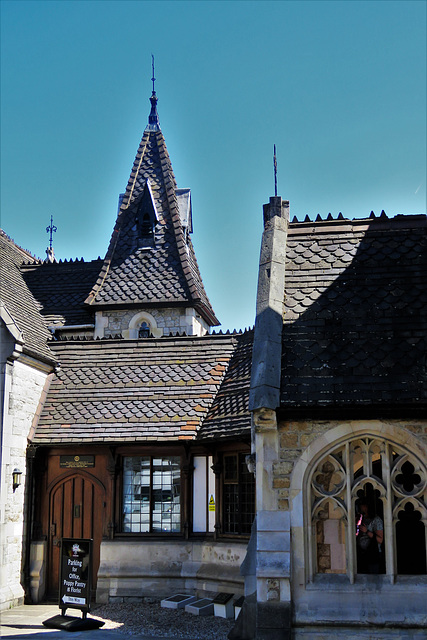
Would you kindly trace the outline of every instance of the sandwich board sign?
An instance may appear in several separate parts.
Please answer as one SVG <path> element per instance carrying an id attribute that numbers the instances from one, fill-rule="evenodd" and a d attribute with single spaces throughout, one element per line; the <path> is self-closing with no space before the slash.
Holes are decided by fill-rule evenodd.
<path id="1" fill-rule="evenodd" d="M 73 608 L 82 610 L 84 618 L 90 610 L 91 589 L 92 575 L 92 539 L 79 539 L 63 538 L 61 548 L 61 564 L 59 598 L 59 607 L 62 611 L 62 616 L 67 608 Z"/>

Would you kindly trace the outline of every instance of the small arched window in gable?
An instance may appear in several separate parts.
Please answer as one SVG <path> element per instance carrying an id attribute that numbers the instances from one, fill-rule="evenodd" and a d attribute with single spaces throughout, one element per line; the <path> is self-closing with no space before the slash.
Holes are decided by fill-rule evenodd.
<path id="1" fill-rule="evenodd" d="M 141 324 L 138 331 L 138 337 L 141 338 L 149 338 L 151 335 L 151 330 L 149 325 L 145 321 L 141 323 Z"/>
<path id="2" fill-rule="evenodd" d="M 155 317 L 146 311 L 138 311 L 130 320 L 128 329 L 123 331 L 123 337 L 126 339 L 141 339 L 154 337 L 155 338 L 160 338 L 163 334 L 163 330 L 157 326 L 157 323 Z"/>

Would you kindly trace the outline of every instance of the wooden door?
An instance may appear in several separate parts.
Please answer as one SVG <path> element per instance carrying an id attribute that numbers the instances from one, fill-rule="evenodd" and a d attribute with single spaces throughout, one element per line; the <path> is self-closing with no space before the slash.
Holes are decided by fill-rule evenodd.
<path id="1" fill-rule="evenodd" d="M 49 499 L 49 568 L 48 591 L 50 597 L 56 598 L 58 593 L 60 564 L 61 538 L 80 538 L 93 539 L 93 575 L 92 584 L 95 591 L 100 559 L 100 546 L 104 529 L 105 489 L 99 481 L 88 473 L 76 473 L 58 481 L 51 489 Z"/>

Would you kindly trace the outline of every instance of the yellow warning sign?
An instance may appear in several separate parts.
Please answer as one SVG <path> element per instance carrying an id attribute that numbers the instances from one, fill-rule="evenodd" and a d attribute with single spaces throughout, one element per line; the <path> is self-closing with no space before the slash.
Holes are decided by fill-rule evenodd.
<path id="1" fill-rule="evenodd" d="M 209 501 L 209 511 L 215 511 L 215 500 L 213 495 L 211 495 Z"/>

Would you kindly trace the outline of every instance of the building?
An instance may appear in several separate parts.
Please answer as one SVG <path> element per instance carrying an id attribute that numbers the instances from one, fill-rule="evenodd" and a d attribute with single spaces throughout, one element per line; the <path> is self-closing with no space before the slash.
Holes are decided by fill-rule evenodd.
<path id="1" fill-rule="evenodd" d="M 22 549 L 29 550 L 28 523 L 29 513 L 27 509 L 29 487 L 26 459 L 26 453 L 30 428 L 37 411 L 46 380 L 56 366 L 56 357 L 48 347 L 49 333 L 39 313 L 36 301 L 26 286 L 20 268 L 23 261 L 34 261 L 33 256 L 15 245 L 4 233 L 0 231 L 0 336 L 1 356 L 0 395 L 1 429 L 1 472 L 0 523 L 1 573 L 0 601 L 5 608 L 22 601 L 24 595 L 22 573 L 22 567 L 26 552 L 22 553 Z"/>
<path id="2" fill-rule="evenodd" d="M 166 596 L 177 590 L 243 593 L 243 580 L 239 568 L 244 557 L 254 515 L 254 478 L 244 462 L 250 451 L 250 415 L 247 409 L 253 332 L 229 334 L 210 333 L 218 323 L 203 286 L 191 240 L 192 208 L 190 189 L 177 189 L 157 112 L 157 97 L 153 90 L 149 120 L 139 146 L 125 193 L 121 197 L 115 226 L 104 260 L 56 262 L 50 253 L 46 261 L 37 261 L 6 239 L 7 249 L 18 255 L 11 266 L 27 297 L 13 299 L 17 328 L 6 318 L 2 328 L 11 346 L 2 359 L 10 369 L 12 337 L 27 336 L 28 323 L 20 324 L 27 312 L 27 298 L 31 300 L 39 327 L 38 356 L 47 360 L 32 403 L 25 407 L 20 446 L 20 461 L 13 459 L 5 468 L 10 496 L 11 466 L 25 467 L 23 460 L 27 448 L 28 470 L 25 511 L 29 523 L 22 556 L 16 551 L 23 569 L 5 577 L 16 596 L 4 597 L 3 607 L 22 600 L 23 584 L 28 599 L 37 602 L 58 593 L 61 537 L 93 538 L 94 587 L 98 601 L 151 595 Z M 25 394 L 24 380 L 18 393 Z M 19 508 L 25 498 L 21 490 Z"/>
<path id="3" fill-rule="evenodd" d="M 250 399 L 256 467 L 256 562 L 256 638 L 300 638 L 355 637 L 360 638 L 423 637 L 427 623 L 427 583 L 426 567 L 427 507 L 427 409 L 427 223 L 425 215 L 387 217 L 384 212 L 378 217 L 349 221 L 343 217 L 289 222 L 289 203 L 276 196 L 264 208 L 264 230 L 261 251 Z M 364 499 L 382 522 L 368 535 L 373 541 L 368 562 L 356 534 Z"/>
<path id="4" fill-rule="evenodd" d="M 200 595 L 226 592 L 247 597 L 230 640 L 357 638 L 422 638 L 426 627 L 427 454 L 427 221 L 425 215 L 387 217 L 385 213 L 362 220 L 322 219 L 289 222 L 289 203 L 276 196 L 265 206 L 255 330 L 242 333 L 211 333 L 218 321 L 204 289 L 191 240 L 192 207 L 190 190 L 177 188 L 157 115 L 157 98 L 153 90 L 149 121 L 142 138 L 104 260 L 40 262 L 0 235 L 3 259 L 2 320 L 2 527 L 12 547 L 1 547 L 5 564 L 2 607 L 27 599 L 37 602 L 57 594 L 61 537 L 94 538 L 94 583 L 97 602 L 167 595 L 182 590 Z M 370 533 L 365 508 L 374 511 Z M 13 470 L 22 471 L 20 487 L 14 479 Z M 368 539 L 369 557 L 362 547 L 361 538 Z"/>

